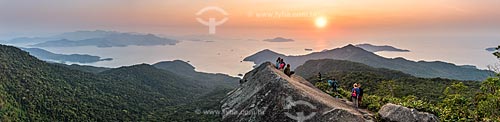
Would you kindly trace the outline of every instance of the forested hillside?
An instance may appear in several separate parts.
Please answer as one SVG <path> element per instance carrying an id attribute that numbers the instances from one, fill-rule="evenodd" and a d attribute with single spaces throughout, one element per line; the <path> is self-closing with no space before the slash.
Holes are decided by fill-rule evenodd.
<path id="1" fill-rule="evenodd" d="M 482 82 L 476 81 L 464 81 L 436 78 L 420 78 L 412 76 L 396 71 L 385 69 L 369 67 L 369 66 L 353 62 L 336 60 L 324 59 L 326 60 L 312 60 L 297 68 L 298 74 L 309 76 L 307 81 L 315 82 L 315 86 L 332 95 L 346 98 L 350 98 L 350 92 L 354 83 L 360 83 L 364 91 L 364 95 L 362 104 L 362 108 L 367 108 L 372 111 L 378 111 L 382 105 L 389 103 L 393 103 L 416 109 L 423 111 L 430 112 L 438 116 L 443 121 L 485 121 L 500 120 L 500 84 L 499 75 L 493 76 Z M 335 93 L 331 92 L 331 88 L 325 81 L 329 79 L 338 79 L 341 88 L 339 93 Z M 318 72 L 321 72 L 322 78 L 319 77 Z"/>
<path id="2" fill-rule="evenodd" d="M 335 71 L 336 72 L 368 72 L 376 74 L 388 79 L 404 77 L 410 77 L 411 75 L 401 72 L 402 71 L 391 70 L 383 68 L 374 68 L 370 66 L 360 63 L 343 60 L 324 59 L 320 59 L 318 60 L 311 60 L 307 61 L 302 65 L 296 68 L 296 73 L 301 76 L 307 78 L 318 75 L 320 73 L 326 74 L 326 73 Z M 313 82 L 314 84 L 314 81 L 310 81 Z"/>
<path id="3" fill-rule="evenodd" d="M 454 83 L 462 82 L 466 85 L 470 87 L 469 91 L 473 92 L 479 90 L 480 82 L 474 81 L 461 81 L 438 78 L 419 78 L 398 71 L 380 68 L 375 68 L 359 63 L 340 60 L 323 59 L 321 60 L 312 60 L 308 61 L 303 65 L 298 67 L 296 71 L 298 75 L 302 75 L 310 81 L 314 83 L 319 81 L 318 72 L 321 70 L 323 82 L 329 79 L 337 79 L 342 88 L 350 90 L 350 89 L 354 83 L 361 83 L 367 94 L 378 95 L 382 96 L 387 95 L 392 95 L 395 97 L 401 97 L 410 95 L 414 95 L 421 98 L 433 101 L 438 101 L 446 87 Z M 398 87 L 390 88 L 390 85 L 394 85 Z"/>
<path id="4" fill-rule="evenodd" d="M 52 64 L 41 61 L 15 47 L 0 45 L 0 121 L 154 121 L 181 121 L 187 118 L 193 121 L 215 121 L 220 118 L 215 115 L 202 115 L 194 114 L 192 111 L 199 108 L 217 108 L 218 102 L 230 89 L 226 87 L 216 89 L 211 87 L 216 86 L 205 86 L 192 79 L 181 76 L 165 70 L 158 69 L 151 65 L 144 64 L 106 70 L 98 74 L 81 71 L 57 64 Z M 212 84 L 223 84 L 224 82 L 215 82 Z"/>

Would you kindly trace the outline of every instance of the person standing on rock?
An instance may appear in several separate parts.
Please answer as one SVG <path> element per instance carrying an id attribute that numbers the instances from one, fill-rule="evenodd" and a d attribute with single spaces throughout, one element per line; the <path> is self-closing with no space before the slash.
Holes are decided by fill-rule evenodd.
<path id="1" fill-rule="evenodd" d="M 318 72 L 318 82 L 322 82 L 322 77 L 321 72 Z"/>
<path id="2" fill-rule="evenodd" d="M 360 83 L 357 83 L 357 86 L 359 91 L 357 97 L 358 95 L 358 104 L 361 105 L 362 103 L 363 92 L 363 88 L 362 88 Z"/>
<path id="3" fill-rule="evenodd" d="M 328 84 L 331 88 L 330 93 L 331 91 L 331 95 L 332 94 L 337 98 L 338 98 L 337 91 L 337 83 L 336 79 L 332 79 L 334 80 L 328 80 L 327 82 Z"/>
<path id="4" fill-rule="evenodd" d="M 333 89 L 331 91 L 333 94 L 334 90 L 334 84 L 333 80 L 330 80 L 330 78 L 327 82 L 330 87 Z"/>
<path id="5" fill-rule="evenodd" d="M 353 86 L 353 88 L 351 92 L 351 96 L 352 102 L 354 107 L 358 108 L 358 97 L 359 89 L 357 84 L 356 82 Z"/>
<path id="6" fill-rule="evenodd" d="M 337 99 L 339 95 L 338 90 L 339 84 L 338 86 L 338 81 L 335 79 L 334 78 L 332 83 L 333 87 L 332 85 L 333 89 L 332 90 L 335 95 L 335 96 Z"/>

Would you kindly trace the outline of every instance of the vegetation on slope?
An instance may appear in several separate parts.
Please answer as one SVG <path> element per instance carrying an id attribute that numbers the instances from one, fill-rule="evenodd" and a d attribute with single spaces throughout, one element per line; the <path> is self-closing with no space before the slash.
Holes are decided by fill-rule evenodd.
<path id="1" fill-rule="evenodd" d="M 365 69 L 372 69 L 364 67 L 364 68 L 337 71 L 333 69 L 323 75 L 325 79 L 339 79 L 341 87 L 339 94 L 330 94 L 340 96 L 346 98 L 350 97 L 350 90 L 353 83 L 361 83 L 365 93 L 361 107 L 367 108 L 372 111 L 378 111 L 382 105 L 389 103 L 393 103 L 416 109 L 422 111 L 429 112 L 439 116 L 442 121 L 500 121 L 500 74 L 493 76 L 482 82 L 468 81 L 460 81 L 437 78 L 432 79 L 426 78 L 419 78 L 411 76 L 407 76 L 403 75 L 399 77 L 390 76 L 386 76 L 382 73 Z M 325 81 L 318 82 L 314 85 L 329 94 L 331 89 Z M 318 77 L 315 76 L 307 78 L 311 81 L 319 81 Z M 342 69 L 342 67 L 336 67 L 334 68 Z"/>
<path id="2" fill-rule="evenodd" d="M 184 121 L 213 121 L 219 119 L 219 115 L 211 115 L 189 114 L 189 111 L 201 108 L 218 106 L 222 96 L 230 90 L 226 87 L 219 88 L 211 86 L 205 86 L 192 79 L 177 75 L 169 71 L 158 69 L 153 66 L 144 64 L 114 69 L 109 69 L 98 74 L 80 71 L 58 64 L 47 63 L 39 60 L 15 47 L 0 45 L 0 121 Z M 222 82 L 215 82 L 212 84 L 225 84 Z M 187 120 L 184 118 L 191 118 Z"/>

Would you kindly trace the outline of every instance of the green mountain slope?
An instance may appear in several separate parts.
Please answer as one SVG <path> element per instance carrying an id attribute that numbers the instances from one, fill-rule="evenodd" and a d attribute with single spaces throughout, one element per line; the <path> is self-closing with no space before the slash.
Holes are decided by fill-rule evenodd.
<path id="1" fill-rule="evenodd" d="M 194 121 L 216 121 L 219 117 L 216 115 L 198 115 L 191 112 L 197 108 L 207 108 L 219 106 L 218 100 L 229 91 L 231 87 L 213 88 L 215 85 L 207 86 L 203 83 L 165 70 L 158 69 L 151 65 L 143 64 L 113 69 L 91 73 L 69 68 L 60 64 L 54 64 L 43 62 L 16 47 L 0 45 L 0 121 L 183 121 L 183 118 L 190 118 Z M 223 84 L 226 82 L 221 82 L 213 84 Z"/>
<path id="2" fill-rule="evenodd" d="M 368 72 L 375 73 L 375 74 L 383 76 L 390 79 L 402 77 L 410 77 L 411 75 L 398 71 L 386 69 L 384 68 L 374 68 L 364 64 L 360 63 L 342 60 L 322 59 L 318 59 L 320 60 L 311 60 L 307 61 L 302 65 L 296 68 L 296 72 L 297 74 L 307 78 L 317 75 L 319 73 L 324 73 L 336 71 L 337 72 Z"/>
<path id="3" fill-rule="evenodd" d="M 385 58 L 363 49 L 352 45 L 348 45 L 343 47 L 330 50 L 326 50 L 321 52 L 314 52 L 306 55 L 292 56 L 288 56 L 271 51 L 266 49 L 250 56 L 246 57 L 243 61 L 251 61 L 256 64 L 260 64 L 267 61 L 274 61 L 278 57 L 284 58 L 285 62 L 289 64 L 294 68 L 305 63 L 306 61 L 310 60 L 325 59 L 346 60 L 354 62 L 362 63 L 372 67 L 379 68 L 385 68 L 393 70 L 401 71 L 408 74 L 419 77 L 432 78 L 437 78 L 437 77 L 454 79 L 463 80 L 474 80 L 481 81 L 494 74 L 494 72 L 483 70 L 478 69 L 472 66 L 458 66 L 454 64 L 444 62 L 436 61 L 431 62 L 421 61 L 416 62 L 416 61 L 407 60 L 403 58 Z"/>
<path id="4" fill-rule="evenodd" d="M 209 73 L 197 72 L 194 67 L 186 62 L 179 60 L 175 60 L 173 61 L 169 61 L 159 62 L 153 65 L 154 67 L 174 73 L 180 76 L 183 76 L 194 81 L 196 81 L 196 84 L 200 84 L 201 85 L 206 86 L 210 89 L 219 88 L 226 88 L 224 89 L 231 88 L 229 89 L 235 88 L 238 84 L 239 78 L 228 76 L 230 75 L 216 73 L 218 74 Z"/>
<path id="5" fill-rule="evenodd" d="M 172 104 L 186 101 L 194 98 L 201 95 L 203 93 L 202 86 L 196 84 L 196 81 L 189 80 L 182 77 L 176 75 L 168 71 L 161 70 L 147 64 L 138 65 L 123 67 L 106 71 L 99 73 L 102 77 L 105 77 L 111 79 L 110 81 L 118 84 L 125 85 L 129 88 L 134 88 L 133 91 L 126 91 L 131 93 L 135 96 L 131 96 L 132 100 L 138 98 L 149 97 L 148 93 L 155 93 L 149 95 L 155 96 L 160 98 L 158 103 L 166 104 L 168 103 Z M 142 102 L 154 102 L 152 101 L 145 101 L 148 99 L 142 99 Z M 150 105 L 151 104 L 143 103 L 146 105 Z M 177 98 L 170 100 L 166 99 Z M 165 99 L 164 101 L 161 99 Z"/>
<path id="6" fill-rule="evenodd" d="M 70 69 L 77 70 L 81 71 L 86 72 L 97 74 L 101 72 L 106 71 L 111 69 L 113 68 L 101 67 L 90 66 L 84 65 L 72 64 L 70 65 L 66 64 L 54 63 L 54 64 L 62 66 Z"/>
<path id="7" fill-rule="evenodd" d="M 453 83 L 462 82 L 467 86 L 469 86 L 471 92 L 479 90 L 480 82 L 472 81 L 463 81 L 439 78 L 418 78 L 398 71 L 387 69 L 373 67 L 359 63 L 347 61 L 326 59 L 320 60 L 311 60 L 300 66 L 296 70 L 297 74 L 303 76 L 309 81 L 314 83 L 318 81 L 317 71 L 321 71 L 323 79 L 337 79 L 343 89 L 351 90 L 353 83 L 361 83 L 364 89 L 366 94 L 384 96 L 392 94 L 395 97 L 405 97 L 403 96 L 413 95 L 427 100 L 436 101 L 441 99 L 443 91 Z M 392 83 L 398 87 L 392 88 L 388 85 Z M 474 94 L 470 94 L 471 97 Z"/>
<path id="8" fill-rule="evenodd" d="M 324 81 L 314 83 L 316 87 L 329 94 L 343 98 L 351 98 L 350 91 L 354 83 L 361 83 L 364 90 L 363 100 L 361 103 L 361 108 L 366 108 L 372 111 L 379 111 L 384 104 L 391 103 L 398 104 L 407 107 L 434 114 L 439 117 L 439 121 L 493 121 L 500 120 L 499 112 L 500 108 L 500 78 L 500 73 L 494 76 L 490 76 L 488 79 L 481 82 L 473 81 L 462 81 L 438 78 L 419 78 L 398 73 L 390 74 L 385 74 L 382 72 L 399 72 L 386 69 L 380 69 L 377 71 L 373 71 L 374 68 L 352 62 L 331 60 L 315 60 L 313 61 L 307 61 L 304 65 L 299 67 L 297 72 L 314 71 L 322 71 L 323 79 L 338 79 L 341 86 L 338 93 L 331 92 L 333 88 Z M 310 81 L 319 81 L 318 77 L 313 75 L 307 79 Z"/>
<path id="9" fill-rule="evenodd" d="M 46 63 L 35 58 L 27 53 L 22 51 L 17 48 L 9 46 L 0 46 L 0 89 L 2 104 L 0 108 L 0 114 L 3 120 L 32 121 L 41 121 L 58 120 L 62 121 L 75 119 L 78 120 L 88 120 L 92 121 L 101 120 L 123 120 L 131 117 L 116 106 L 108 103 L 118 103 L 122 102 L 120 98 L 108 93 L 104 92 L 107 84 L 107 81 L 90 73 L 81 72 L 76 70 L 72 70 L 56 65 Z"/>

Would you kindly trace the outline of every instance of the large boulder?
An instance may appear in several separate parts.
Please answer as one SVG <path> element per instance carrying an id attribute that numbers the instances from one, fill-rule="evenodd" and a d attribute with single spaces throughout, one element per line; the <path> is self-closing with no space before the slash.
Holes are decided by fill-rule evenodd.
<path id="1" fill-rule="evenodd" d="M 289 77 L 282 72 L 273 67 L 271 63 L 267 62 L 244 75 L 240 87 L 231 92 L 221 101 L 222 121 L 227 122 L 257 122 L 261 121 L 280 122 L 330 122 L 338 121 L 345 122 L 357 122 L 372 121 L 372 117 L 368 114 L 361 112 L 349 105 L 339 99 L 334 98 L 318 89 L 301 77 L 296 75 Z"/>
<path id="2" fill-rule="evenodd" d="M 398 122 L 437 122 L 440 120 L 434 115 L 429 113 L 423 112 L 418 112 L 417 110 L 390 103 L 386 104 L 387 105 L 382 106 L 378 113 L 383 121 Z"/>

